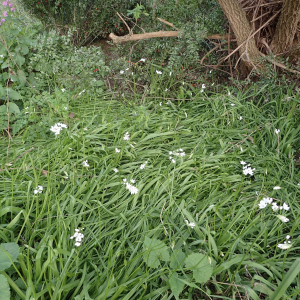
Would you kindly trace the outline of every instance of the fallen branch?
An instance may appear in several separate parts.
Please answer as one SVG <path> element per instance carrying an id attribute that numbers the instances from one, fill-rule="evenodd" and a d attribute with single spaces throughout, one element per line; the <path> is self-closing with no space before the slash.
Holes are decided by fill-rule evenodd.
<path id="1" fill-rule="evenodd" d="M 118 44 L 125 43 L 131 41 L 135 41 L 140 40 L 153 38 L 160 37 L 177 37 L 183 32 L 181 31 L 160 31 L 156 32 L 153 32 L 141 34 L 137 34 L 121 36 L 117 36 L 113 33 L 110 33 L 109 36 L 110 40 L 111 39 L 114 44 Z"/>

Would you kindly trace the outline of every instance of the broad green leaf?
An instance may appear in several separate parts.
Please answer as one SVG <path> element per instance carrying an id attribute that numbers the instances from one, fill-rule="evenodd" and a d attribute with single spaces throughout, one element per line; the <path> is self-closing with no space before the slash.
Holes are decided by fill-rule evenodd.
<path id="1" fill-rule="evenodd" d="M 180 249 L 175 249 L 171 255 L 170 260 L 170 268 L 175 269 L 176 269 L 181 265 L 182 267 L 183 263 L 183 262 L 186 256 L 184 252 Z"/>
<path id="2" fill-rule="evenodd" d="M 179 279 L 181 279 L 181 276 L 178 275 L 177 272 L 172 273 L 169 278 L 169 283 L 172 291 L 176 297 L 179 297 L 179 295 L 182 291 L 184 289 L 185 283 Z"/>
<path id="3" fill-rule="evenodd" d="M 147 251 L 144 255 L 146 262 L 149 267 L 155 268 L 159 267 L 160 263 L 160 259 L 164 261 L 169 261 L 170 257 L 168 250 L 168 248 L 165 244 L 165 243 L 155 238 L 150 239 L 150 238 L 146 236 L 145 238 L 144 245 L 146 251 Z"/>
<path id="4" fill-rule="evenodd" d="M 29 49 L 27 45 L 26 44 L 22 44 L 20 45 L 22 50 L 21 50 L 23 55 L 25 55 L 29 53 Z"/>
<path id="5" fill-rule="evenodd" d="M 5 96 L 5 90 L 1 84 L 0 87 L 0 97 Z"/>
<path id="6" fill-rule="evenodd" d="M 22 56 L 18 54 L 16 55 L 15 55 L 14 59 L 17 64 L 19 67 L 23 65 L 25 61 L 25 58 Z"/>
<path id="7" fill-rule="evenodd" d="M 18 100 L 22 99 L 22 96 L 16 91 L 10 88 L 8 88 L 8 90 L 9 98 L 13 100 Z"/>
<path id="8" fill-rule="evenodd" d="M 10 287 L 7 281 L 7 280 L 4 275 L 0 274 L 0 300 L 10 300 Z"/>
<path id="9" fill-rule="evenodd" d="M 16 261 L 19 254 L 19 248 L 18 244 L 14 243 L 4 243 L 0 244 L 0 271 L 3 271 L 11 266 L 12 262 L 14 262 Z"/>
<path id="10" fill-rule="evenodd" d="M 209 280 L 212 275 L 212 273 L 213 269 L 209 261 L 208 257 L 200 253 L 196 253 L 189 255 L 186 259 L 186 268 L 193 271 L 193 276 L 196 282 L 201 283 L 205 283 Z"/>
<path id="11" fill-rule="evenodd" d="M 9 114 L 19 114 L 20 112 L 19 108 L 15 103 L 11 102 L 9 102 L 8 106 L 8 110 Z M 0 108 L 0 113 L 5 114 L 7 113 L 7 105 L 1 105 Z"/>

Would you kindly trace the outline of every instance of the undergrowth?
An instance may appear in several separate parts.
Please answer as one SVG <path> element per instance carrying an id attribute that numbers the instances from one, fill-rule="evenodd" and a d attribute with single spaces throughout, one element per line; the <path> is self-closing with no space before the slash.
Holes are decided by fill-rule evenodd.
<path id="1" fill-rule="evenodd" d="M 285 299 L 298 299 L 300 285 L 297 273 L 289 284 L 285 275 L 299 255 L 299 169 L 295 166 L 294 157 L 299 146 L 299 95 L 274 93 L 266 87 L 264 91 L 273 94 L 271 99 L 254 104 L 255 92 L 222 94 L 207 96 L 203 94 L 192 101 L 156 100 L 152 98 L 114 100 L 114 94 L 96 94 L 92 97 L 82 94 L 80 100 L 70 102 L 69 109 L 75 116 L 62 118 L 52 110 L 46 137 L 29 142 L 23 141 L 21 136 L 13 139 L 8 147 L 6 139 L 1 141 L 1 241 L 6 242 L 17 242 L 20 246 L 19 260 L 4 273 L 11 278 L 12 299 L 25 299 L 25 295 L 38 299 L 190 299 L 197 297 L 201 299 L 233 299 L 242 295 L 251 299 L 276 299 L 278 292 Z M 279 206 L 287 204 L 290 210 L 273 211 L 270 205 L 262 209 L 258 208 L 262 198 L 271 197 Z M 71 238 L 77 228 L 85 236 L 77 248 Z M 50 129 L 56 122 L 68 125 L 55 135 Z M 244 175 L 242 161 L 252 165 L 253 175 Z M 289 249 L 279 249 L 278 244 L 288 245 Z M 280 215 L 290 219 L 287 223 L 280 220 Z M 278 290 L 281 281 L 285 289 Z"/>

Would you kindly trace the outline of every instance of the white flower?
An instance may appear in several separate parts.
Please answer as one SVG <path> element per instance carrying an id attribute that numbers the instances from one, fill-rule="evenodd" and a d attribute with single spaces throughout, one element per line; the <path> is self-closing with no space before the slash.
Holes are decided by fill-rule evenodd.
<path id="1" fill-rule="evenodd" d="M 115 152 L 118 153 L 121 151 L 117 148 L 115 148 Z"/>
<path id="2" fill-rule="evenodd" d="M 123 179 L 124 184 L 126 185 L 126 189 L 130 191 L 131 194 L 137 194 L 139 190 L 137 189 L 139 188 L 137 188 L 129 183 L 128 183 L 126 179 Z M 134 183 L 136 182 L 132 179 L 131 182 L 134 181 Z"/>
<path id="3" fill-rule="evenodd" d="M 86 91 L 84 90 L 77 95 L 80 95 Z"/>
<path id="4" fill-rule="evenodd" d="M 156 73 L 161 75 L 163 73 L 160 71 L 156 70 Z"/>
<path id="5" fill-rule="evenodd" d="M 211 86 L 214 86 L 214 83 L 212 83 Z"/>
<path id="6" fill-rule="evenodd" d="M 182 84 L 184 85 L 186 83 L 183 82 Z"/>
<path id="7" fill-rule="evenodd" d="M 162 106 L 162 102 L 161 101 L 159 105 Z"/>
<path id="8" fill-rule="evenodd" d="M 296 185 L 300 186 L 300 182 Z"/>
<path id="9" fill-rule="evenodd" d="M 243 167 L 243 174 L 245 175 L 249 175 L 253 176 L 253 172 L 255 169 L 256 168 L 252 168 L 248 166 L 244 166 L 246 167 Z"/>
<path id="10" fill-rule="evenodd" d="M 241 115 L 239 118 L 239 120 L 242 120 L 243 119 Z"/>
<path id="11" fill-rule="evenodd" d="M 121 69 L 120 74 L 123 74 L 124 72 L 124 70 L 122 70 Z"/>
<path id="12" fill-rule="evenodd" d="M 141 62 L 145 62 L 147 60 L 145 58 L 141 58 L 140 60 Z"/>
<path id="13" fill-rule="evenodd" d="M 170 72 L 169 75 L 170 77 L 172 74 L 172 72 Z"/>
<path id="14" fill-rule="evenodd" d="M 123 138 L 123 140 L 129 140 L 130 138 L 130 136 L 128 132 L 126 132 Z"/>
<path id="15" fill-rule="evenodd" d="M 187 225 L 188 226 L 192 228 L 192 229 L 197 225 L 193 222 L 189 222 L 188 220 L 185 220 L 185 221 Z"/>
<path id="16" fill-rule="evenodd" d="M 209 73 L 212 73 L 212 71 L 211 69 Z"/>
<path id="17" fill-rule="evenodd" d="M 280 129 L 275 129 L 275 134 L 277 134 L 278 135 L 280 131 Z"/>
<path id="18" fill-rule="evenodd" d="M 173 163 L 177 162 L 173 159 L 171 159 L 172 163 Z"/>
<path id="19" fill-rule="evenodd" d="M 267 204 L 271 204 L 273 200 L 272 198 L 266 197 L 267 198 L 263 198 L 263 202 L 264 200 Z"/>
<path id="20" fill-rule="evenodd" d="M 43 190 L 43 186 L 39 186 L 34 190 L 34 194 L 42 193 Z"/>
<path id="21" fill-rule="evenodd" d="M 290 239 L 290 235 L 288 235 L 287 234 L 286 239 Z"/>
<path id="22" fill-rule="evenodd" d="M 113 169 L 113 171 L 116 173 L 120 171 L 116 168 Z"/>
<path id="23" fill-rule="evenodd" d="M 272 205 L 272 209 L 275 213 L 279 208 L 276 202 L 273 202 Z"/>
<path id="24" fill-rule="evenodd" d="M 61 88 L 62 92 L 63 92 L 67 91 L 66 90 L 64 87 L 62 90 Z"/>
<path id="25" fill-rule="evenodd" d="M 78 247 L 79 246 L 80 246 L 84 237 L 84 236 L 80 231 L 80 229 L 75 229 L 75 231 L 74 235 L 70 237 L 70 239 L 74 239 L 75 237 L 75 241 L 76 241 L 74 245 Z M 84 229 L 83 227 L 82 230 Z"/>
<path id="26" fill-rule="evenodd" d="M 86 160 L 82 162 L 82 165 L 85 167 L 89 167 L 89 165 L 87 161 L 88 160 Z"/>
<path id="27" fill-rule="evenodd" d="M 278 244 L 277 247 L 284 250 L 291 248 L 293 246 L 290 244 Z"/>
<path id="28" fill-rule="evenodd" d="M 60 133 L 63 128 L 67 128 L 67 125 L 60 123 L 58 123 L 54 125 L 52 127 L 51 125 L 50 131 L 54 132 L 56 136 L 57 135 L 60 134 Z"/>
<path id="29" fill-rule="evenodd" d="M 240 164 L 244 165 L 248 164 L 244 161 L 240 161 Z"/>
<path id="30" fill-rule="evenodd" d="M 125 71 L 129 70 L 129 68 L 126 68 Z"/>
<path id="31" fill-rule="evenodd" d="M 263 198 L 258 205 L 260 209 L 262 209 L 266 207 L 267 205 L 272 203 L 273 199 L 268 197 L 264 198 Z"/>
<path id="32" fill-rule="evenodd" d="M 261 200 L 259 204 L 258 205 L 260 209 L 262 209 L 266 207 L 267 205 L 267 203 L 262 200 Z"/>
<path id="33" fill-rule="evenodd" d="M 272 189 L 274 190 L 278 190 L 282 188 L 280 186 L 276 186 Z"/>
<path id="34" fill-rule="evenodd" d="M 203 91 L 206 87 L 206 85 L 204 84 L 202 84 L 202 89 Z"/>
<path id="35" fill-rule="evenodd" d="M 229 90 L 228 95 L 229 97 L 231 94 Z"/>
<path id="36" fill-rule="evenodd" d="M 231 103 L 231 106 L 235 106 L 235 104 L 233 103 Z"/>
<path id="37" fill-rule="evenodd" d="M 68 107 L 64 107 L 65 110 L 68 110 Z"/>
<path id="38" fill-rule="evenodd" d="M 287 210 L 287 212 L 290 208 L 284 201 L 283 207 L 282 205 L 282 209 Z"/>
<path id="39" fill-rule="evenodd" d="M 281 221 L 285 223 L 290 221 L 289 220 L 289 219 L 284 216 L 280 215 L 277 215 L 277 216 Z"/>
<path id="40" fill-rule="evenodd" d="M 141 164 L 140 169 L 144 169 L 146 165 L 148 162 L 147 161 L 143 164 Z"/>
<path id="41" fill-rule="evenodd" d="M 5 57 L 3 56 L 5 55 L 0 55 L 1 58 Z"/>
<path id="42" fill-rule="evenodd" d="M 166 88 L 165 90 L 167 93 L 168 89 L 168 88 Z"/>
<path id="43" fill-rule="evenodd" d="M 131 183 L 135 183 L 136 181 L 133 179 L 130 180 Z"/>
<path id="44" fill-rule="evenodd" d="M 88 130 L 85 126 L 84 131 L 88 131 Z"/>

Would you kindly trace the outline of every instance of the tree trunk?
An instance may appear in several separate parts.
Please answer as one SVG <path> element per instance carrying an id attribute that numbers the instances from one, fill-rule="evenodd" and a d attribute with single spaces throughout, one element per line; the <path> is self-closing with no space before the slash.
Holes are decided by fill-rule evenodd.
<path id="1" fill-rule="evenodd" d="M 228 20 L 231 27 L 235 35 L 237 40 L 238 46 L 241 46 L 239 50 L 243 68 L 243 64 L 245 68 L 243 73 L 248 73 L 254 68 L 261 69 L 262 66 L 260 65 L 258 60 L 260 56 L 260 53 L 255 43 L 254 37 L 250 38 L 252 32 L 250 24 L 246 16 L 245 12 L 242 8 L 238 0 L 218 0 L 221 7 Z"/>
<path id="2" fill-rule="evenodd" d="M 297 26 L 300 20 L 300 0 L 284 0 L 282 10 L 278 21 L 273 39 L 272 38 L 271 49 L 275 55 L 282 54 L 287 54 L 288 50 L 289 52 L 293 46 L 294 38 L 297 31 Z"/>

